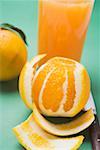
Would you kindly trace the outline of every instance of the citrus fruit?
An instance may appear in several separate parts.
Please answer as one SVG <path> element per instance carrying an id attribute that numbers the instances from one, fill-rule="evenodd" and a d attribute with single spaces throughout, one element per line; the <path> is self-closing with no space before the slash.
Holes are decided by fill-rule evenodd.
<path id="1" fill-rule="evenodd" d="M 37 125 L 34 119 L 32 113 L 29 118 L 25 121 L 19 125 L 14 128 L 13 129 L 14 132 L 20 144 L 22 144 L 22 146 L 28 150 L 61 150 L 59 149 L 68 150 L 77 150 L 80 146 L 82 143 L 84 138 L 83 136 L 79 136 L 70 138 L 63 138 L 51 135 L 46 132 Z"/>
<path id="2" fill-rule="evenodd" d="M 54 116 L 59 117 L 57 116 L 68 117 L 72 117 L 79 113 L 84 107 L 89 97 L 90 91 L 90 81 L 89 76 L 86 70 L 83 65 L 71 59 L 60 57 L 54 57 L 49 60 L 39 68 L 36 72 L 34 76 L 32 87 L 32 92 L 31 90 L 33 100 L 40 111 L 43 114 L 47 116 Z"/>
<path id="3" fill-rule="evenodd" d="M 3 81 L 10 80 L 18 76 L 19 75 L 21 70 L 27 59 L 27 49 L 25 44 L 22 38 L 15 32 L 9 29 L 7 29 L 4 27 L 0 27 L 0 81 Z"/>
<path id="4" fill-rule="evenodd" d="M 40 55 L 38 55 L 34 57 L 31 61 L 26 63 L 23 68 L 20 75 L 19 82 L 19 88 L 20 94 L 22 98 L 22 99 L 28 108 L 32 109 L 32 93 L 31 95 L 32 87 L 32 83 L 36 70 L 37 67 L 40 60 L 44 58 L 46 55 L 44 54 Z"/>
<path id="5" fill-rule="evenodd" d="M 74 120 L 70 122 L 62 124 L 56 124 L 52 123 L 42 116 L 36 107 L 35 103 L 34 105 L 33 103 L 33 117 L 35 121 L 36 121 L 38 125 L 46 131 L 54 135 L 61 136 L 66 136 L 73 135 L 80 132 L 89 127 L 94 120 L 94 115 L 92 110 L 91 109 L 86 112 L 82 115 Z"/>

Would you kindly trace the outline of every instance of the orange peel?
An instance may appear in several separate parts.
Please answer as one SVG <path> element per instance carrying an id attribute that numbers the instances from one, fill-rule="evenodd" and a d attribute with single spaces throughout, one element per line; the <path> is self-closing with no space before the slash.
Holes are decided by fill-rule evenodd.
<path id="1" fill-rule="evenodd" d="M 94 116 L 92 109 L 89 110 L 79 117 L 72 121 L 68 123 L 60 124 L 56 124 L 52 123 L 42 116 L 38 110 L 35 104 L 33 104 L 33 117 L 37 124 L 43 129 L 49 133 L 54 134 L 52 135 L 63 136 L 67 136 L 76 134 L 80 132 L 89 127 L 94 120 L 95 119 Z"/>
<path id="2" fill-rule="evenodd" d="M 19 125 L 14 128 L 13 129 L 14 134 L 15 132 L 16 137 L 21 145 L 24 146 L 25 149 L 30 150 L 56 150 L 60 149 L 67 150 L 65 149 L 70 150 L 77 150 L 81 145 L 84 139 L 84 137 L 83 136 L 79 136 L 70 138 L 63 138 L 51 135 L 46 132 L 41 128 L 38 126 L 34 119 L 32 113 L 29 118 L 25 121 Z"/>
<path id="3" fill-rule="evenodd" d="M 43 54 L 40 54 L 42 55 L 38 55 L 34 57 L 31 61 L 26 63 L 23 68 L 20 75 L 19 82 L 19 91 L 22 99 L 28 108 L 32 109 L 32 96 L 31 92 L 32 86 L 32 82 L 37 68 L 39 61 L 45 57 L 47 55 Z"/>

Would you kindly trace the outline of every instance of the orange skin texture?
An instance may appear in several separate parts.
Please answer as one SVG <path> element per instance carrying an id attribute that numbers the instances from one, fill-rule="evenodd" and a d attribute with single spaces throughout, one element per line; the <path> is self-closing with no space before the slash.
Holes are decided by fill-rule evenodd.
<path id="1" fill-rule="evenodd" d="M 15 78 L 19 75 L 21 71 L 23 66 L 25 63 L 27 59 L 27 50 L 26 46 L 24 42 L 18 34 L 12 31 L 3 29 L 0 28 L 0 80 L 2 81 L 9 80 Z"/>

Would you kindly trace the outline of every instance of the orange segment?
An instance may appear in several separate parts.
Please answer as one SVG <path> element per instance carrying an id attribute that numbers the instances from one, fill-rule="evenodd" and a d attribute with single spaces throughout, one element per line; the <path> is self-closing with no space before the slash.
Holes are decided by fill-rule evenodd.
<path id="1" fill-rule="evenodd" d="M 45 65 L 44 63 L 44 65 L 40 67 L 38 71 L 37 71 L 35 75 L 34 79 L 33 83 L 34 81 L 32 89 L 32 95 L 33 99 L 35 102 L 38 108 L 40 107 L 38 105 L 39 93 L 43 84 L 45 78 L 48 73 L 49 73 L 50 69 L 52 69 L 52 66 L 48 66 L 50 65 L 48 64 Z"/>
<path id="2" fill-rule="evenodd" d="M 56 57 L 54 58 L 53 58 L 49 60 L 48 61 L 46 64 L 42 65 L 36 73 L 34 79 L 34 83 L 32 89 L 32 95 L 33 99 L 37 105 L 38 109 L 39 108 L 38 104 L 39 94 L 42 87 L 44 81 L 47 75 L 50 71 L 50 70 L 59 65 L 59 68 L 61 68 L 60 65 L 61 67 L 60 62 L 64 61 L 63 60 L 61 57 L 61 59 L 57 59 L 57 57 Z M 63 65 L 65 65 L 64 63 Z"/>
<path id="3" fill-rule="evenodd" d="M 66 78 L 65 70 L 63 67 L 61 71 L 59 67 L 59 69 L 57 68 L 55 68 L 52 73 L 51 73 L 49 78 L 46 83 L 45 88 L 43 91 L 42 100 L 43 105 L 45 108 L 46 109 L 50 109 L 55 112 L 59 109 L 60 104 L 64 94 L 63 93 L 63 84 Z"/>

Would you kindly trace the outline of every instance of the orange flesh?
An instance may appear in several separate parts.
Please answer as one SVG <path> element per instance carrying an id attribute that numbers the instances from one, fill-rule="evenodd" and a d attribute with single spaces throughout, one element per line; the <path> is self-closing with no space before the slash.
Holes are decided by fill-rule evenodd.
<path id="1" fill-rule="evenodd" d="M 46 76 L 49 71 L 49 67 L 47 66 L 45 66 L 43 70 L 44 71 L 40 71 L 33 85 L 32 90 L 32 96 L 34 101 L 38 108 L 39 108 L 38 102 L 39 96 L 40 91 L 43 84 L 44 80 Z M 40 68 L 39 67 L 39 69 L 40 69 Z"/>
<path id="2" fill-rule="evenodd" d="M 53 59 L 48 61 L 52 63 L 49 63 L 44 67 L 42 71 L 40 71 L 33 85 L 32 90 L 32 96 L 34 101 L 38 108 L 39 108 L 38 102 L 39 96 L 40 91 L 43 84 L 44 80 L 46 76 L 56 63 L 60 61 L 58 59 L 56 60 L 57 59 Z M 41 68 L 40 66 L 39 70 Z"/>
<path id="3" fill-rule="evenodd" d="M 48 61 L 48 63 L 39 73 L 33 85 L 32 92 L 33 90 L 33 97 L 34 101 L 38 108 L 39 110 L 39 97 L 40 91 L 43 85 L 45 79 L 49 72 L 53 69 L 54 69 L 47 81 L 45 87 L 43 91 L 42 100 L 43 100 L 42 103 L 45 108 L 46 109 L 50 109 L 54 112 L 55 112 L 59 109 L 61 101 L 62 101 L 64 95 L 63 86 L 64 83 L 66 79 L 66 71 L 67 69 L 68 79 L 68 86 L 66 90 L 67 95 L 66 96 L 66 101 L 64 105 L 64 110 L 67 111 L 71 109 L 73 105 L 76 92 L 75 91 L 74 71 L 76 66 L 75 67 L 75 62 L 71 61 L 72 60 L 67 60 L 60 58 L 55 58 L 53 59 Z"/>
<path id="4" fill-rule="evenodd" d="M 53 72 L 49 78 L 46 84 L 46 86 L 44 90 L 42 100 L 43 98 L 43 105 L 46 109 L 50 109 L 54 112 L 56 112 L 58 109 L 61 101 L 63 97 L 63 90 L 62 86 L 65 80 L 65 71 L 62 67 L 62 69 L 58 69 L 53 71 Z"/>

